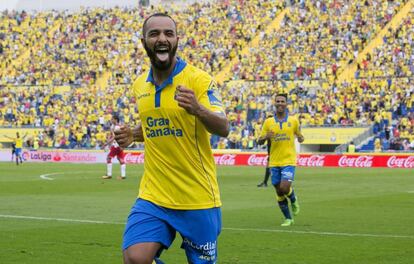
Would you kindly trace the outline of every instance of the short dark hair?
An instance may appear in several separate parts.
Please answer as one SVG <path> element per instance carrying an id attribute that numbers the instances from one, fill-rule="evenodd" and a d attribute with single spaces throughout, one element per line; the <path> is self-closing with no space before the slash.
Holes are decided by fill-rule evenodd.
<path id="1" fill-rule="evenodd" d="M 166 13 L 155 13 L 147 17 L 144 21 L 142 28 L 142 34 L 144 38 L 145 36 L 146 31 L 145 29 L 147 22 L 150 18 L 155 17 L 166 17 L 171 19 L 174 23 L 176 30 L 177 32 L 177 24 L 175 20 L 169 15 Z"/>
<path id="2" fill-rule="evenodd" d="M 275 97 L 275 98 L 281 96 L 279 97 L 284 97 L 286 100 L 287 102 L 288 98 L 288 95 L 285 93 L 277 93 Z"/>
<path id="3" fill-rule="evenodd" d="M 118 122 L 119 124 L 120 120 L 118 115 L 113 115 L 112 118 L 116 120 L 117 124 Z"/>

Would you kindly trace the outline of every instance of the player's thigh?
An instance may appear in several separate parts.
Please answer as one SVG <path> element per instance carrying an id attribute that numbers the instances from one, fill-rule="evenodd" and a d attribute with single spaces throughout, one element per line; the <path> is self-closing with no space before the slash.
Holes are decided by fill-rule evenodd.
<path id="1" fill-rule="evenodd" d="M 15 154 L 15 155 L 20 156 L 22 151 L 21 151 L 20 147 L 19 149 L 16 149 Z"/>
<path id="2" fill-rule="evenodd" d="M 132 256 L 140 255 L 141 256 L 150 257 L 159 256 L 164 248 L 168 248 L 174 239 L 176 231 L 171 225 L 164 220 L 163 212 L 159 207 L 141 199 L 138 199 L 134 205 L 128 218 L 124 233 L 122 247 L 125 253 Z M 145 251 L 140 249 L 158 249 L 154 251 Z M 159 246 L 155 246 L 155 244 L 159 244 Z"/>
<path id="3" fill-rule="evenodd" d="M 125 264 L 152 264 L 154 259 L 158 253 L 162 248 L 162 244 L 154 242 L 145 242 L 143 243 L 135 244 L 129 247 L 125 250 L 123 252 L 123 259 Z"/>
<path id="4" fill-rule="evenodd" d="M 279 186 L 280 191 L 286 194 L 288 193 L 292 184 L 294 180 L 295 172 L 295 167 L 293 166 L 286 166 L 281 168 L 281 180 Z"/>
<path id="5" fill-rule="evenodd" d="M 176 229 L 181 235 L 183 239 L 181 247 L 185 250 L 188 262 L 191 264 L 212 264 L 217 262 L 217 240 L 221 230 L 221 208 L 210 208 L 212 209 L 190 210 L 185 211 L 178 221 L 173 224 L 177 225 Z"/>
<path id="6" fill-rule="evenodd" d="M 281 180 L 281 167 L 269 167 L 271 176 L 271 179 L 272 185 L 276 187 L 280 182 Z"/>
<path id="7" fill-rule="evenodd" d="M 123 151 L 124 150 L 120 150 L 117 154 L 117 158 L 120 164 L 124 164 L 125 163 L 124 160 L 125 155 Z"/>

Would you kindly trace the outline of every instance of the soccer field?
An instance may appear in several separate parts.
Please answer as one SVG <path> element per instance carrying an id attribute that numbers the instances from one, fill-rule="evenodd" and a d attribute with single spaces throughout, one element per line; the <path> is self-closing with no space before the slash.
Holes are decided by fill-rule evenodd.
<path id="1" fill-rule="evenodd" d="M 256 184 L 262 180 L 264 172 L 263 167 L 219 167 L 218 172 L 223 204 L 223 229 L 220 237 L 218 262 L 231 264 L 242 263 L 326 264 L 339 263 L 375 264 L 382 263 L 414 263 L 414 171 L 409 169 L 334 169 L 298 168 L 295 184 L 297 195 L 301 204 L 301 213 L 295 219 L 295 225 L 287 228 L 279 227 L 282 219 L 272 187 L 257 188 Z M 127 170 L 128 179 L 124 181 L 99 179 L 106 169 L 105 164 L 88 165 L 60 164 L 25 164 L 18 166 L 11 163 L 0 163 L 0 264 L 19 263 L 41 264 L 54 263 L 122 263 L 120 247 L 125 220 L 136 195 L 140 176 L 144 168 L 139 165 L 128 165 Z M 178 236 L 171 248 L 163 253 L 162 259 L 169 264 L 185 264 L 184 251 L 180 249 L 181 237 Z M 113 169 L 115 177 L 120 169 L 116 164 Z"/>

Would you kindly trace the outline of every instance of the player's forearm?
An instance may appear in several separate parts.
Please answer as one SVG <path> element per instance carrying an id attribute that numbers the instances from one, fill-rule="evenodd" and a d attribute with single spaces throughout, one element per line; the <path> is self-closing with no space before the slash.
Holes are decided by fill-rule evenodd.
<path id="1" fill-rule="evenodd" d="M 216 113 L 213 112 L 209 110 L 203 106 L 200 106 L 200 109 L 197 111 L 196 116 L 204 125 L 209 132 L 216 135 L 223 137 L 227 137 L 229 133 L 229 126 L 227 118 L 224 114 Z"/>
<path id="2" fill-rule="evenodd" d="M 299 143 L 302 143 L 304 141 L 304 137 L 300 132 L 298 135 L 297 133 L 297 138 Z"/>

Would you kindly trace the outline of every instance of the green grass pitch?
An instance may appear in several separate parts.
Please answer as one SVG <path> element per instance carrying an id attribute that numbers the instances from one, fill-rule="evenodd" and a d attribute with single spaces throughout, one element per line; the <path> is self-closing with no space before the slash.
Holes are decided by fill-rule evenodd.
<path id="1" fill-rule="evenodd" d="M 414 171 L 409 169 L 369 169 L 297 168 L 295 188 L 301 205 L 301 213 L 296 217 L 294 226 L 285 228 L 279 226 L 283 219 L 277 205 L 272 187 L 260 188 L 255 187 L 263 179 L 264 167 L 218 167 L 218 174 L 222 197 L 223 229 L 219 241 L 219 254 L 218 263 L 237 264 L 267 263 L 302 264 L 349 263 L 353 264 L 414 263 Z M 127 165 L 128 180 L 100 180 L 106 169 L 105 164 L 84 165 L 72 164 L 25 164 L 18 166 L 11 163 L 0 163 L 0 264 L 93 263 L 122 263 L 120 247 L 125 220 L 137 194 L 139 179 L 144 167 L 138 165 Z M 186 264 L 184 251 L 180 249 L 181 237 L 177 236 L 175 242 L 168 251 L 164 251 L 162 258 L 168 264 Z M 118 175 L 119 165 L 113 167 L 114 175 Z"/>

